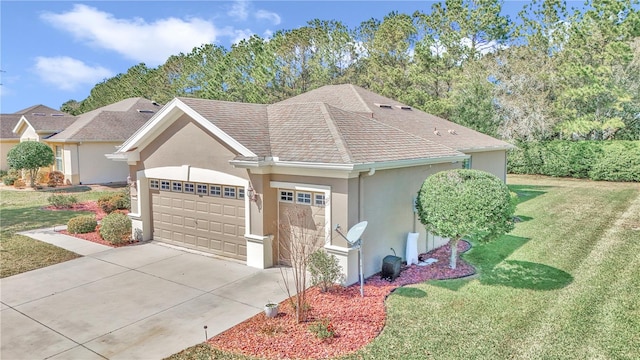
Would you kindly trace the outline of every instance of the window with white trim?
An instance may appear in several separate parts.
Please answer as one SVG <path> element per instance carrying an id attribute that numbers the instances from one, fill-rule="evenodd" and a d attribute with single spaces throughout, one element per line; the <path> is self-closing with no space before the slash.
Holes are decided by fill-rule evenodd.
<path id="1" fill-rule="evenodd" d="M 245 189 L 242 187 L 238 187 L 237 192 L 238 190 L 237 197 L 239 199 L 244 199 L 245 197 Z"/>
<path id="2" fill-rule="evenodd" d="M 196 187 L 196 193 L 200 195 L 207 195 L 208 191 L 207 185 L 205 184 L 197 184 Z"/>
<path id="3" fill-rule="evenodd" d="M 308 192 L 303 192 L 299 191 L 297 192 L 296 193 L 296 202 L 300 204 L 311 204 L 311 202 L 312 194 Z"/>
<path id="4" fill-rule="evenodd" d="M 160 189 L 163 190 L 169 191 L 171 189 L 170 185 L 170 181 L 166 180 L 161 180 L 160 183 Z"/>
<path id="5" fill-rule="evenodd" d="M 171 185 L 172 183 L 171 191 L 176 192 L 182 192 L 182 182 L 178 181 L 172 181 Z"/>
<path id="6" fill-rule="evenodd" d="M 155 189 L 155 190 L 159 189 L 159 180 L 157 179 L 150 179 L 149 181 L 149 185 L 150 189 Z"/>
<path id="7" fill-rule="evenodd" d="M 221 195 L 221 186 L 217 185 L 209 185 L 209 195 L 212 196 L 220 197 Z"/>
<path id="8" fill-rule="evenodd" d="M 294 198 L 294 194 L 293 191 L 284 190 L 280 190 L 279 194 L 279 200 L 283 202 L 288 202 L 292 203 Z"/>
<path id="9" fill-rule="evenodd" d="M 224 193 L 224 197 L 227 198 L 236 198 L 236 189 L 235 187 L 225 186 L 223 187 Z"/>
<path id="10" fill-rule="evenodd" d="M 195 187 L 194 183 L 190 183 L 186 182 L 184 184 L 184 192 L 187 193 L 194 193 L 195 191 Z"/>
<path id="11" fill-rule="evenodd" d="M 55 170 L 62 172 L 64 172 L 63 154 L 63 150 L 62 146 L 57 146 L 56 144 L 55 149 Z"/>
<path id="12" fill-rule="evenodd" d="M 314 205 L 320 207 L 324 207 L 326 204 L 325 194 L 323 193 L 314 193 Z"/>

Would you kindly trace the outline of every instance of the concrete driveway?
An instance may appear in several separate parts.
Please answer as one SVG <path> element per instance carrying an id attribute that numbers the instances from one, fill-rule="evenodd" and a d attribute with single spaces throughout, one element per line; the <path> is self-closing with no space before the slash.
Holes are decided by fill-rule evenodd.
<path id="1" fill-rule="evenodd" d="M 204 325 L 210 337 L 260 312 L 267 300 L 280 301 L 286 298 L 278 269 L 257 270 L 238 263 L 187 252 L 153 243 L 139 245 L 98 251 L 74 260 L 10 277 L 1 279 L 1 306 L 0 310 L 1 332 L 0 358 L 4 360 L 23 359 L 161 359 L 205 340 Z"/>

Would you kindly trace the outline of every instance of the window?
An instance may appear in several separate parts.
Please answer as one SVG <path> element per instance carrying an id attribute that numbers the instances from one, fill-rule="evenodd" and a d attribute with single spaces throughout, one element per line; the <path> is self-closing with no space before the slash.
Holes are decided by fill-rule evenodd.
<path id="1" fill-rule="evenodd" d="M 280 193 L 280 198 L 279 196 L 280 201 L 285 202 L 293 202 L 293 191 L 281 190 Z"/>
<path id="2" fill-rule="evenodd" d="M 207 195 L 207 185 L 205 184 L 197 184 L 196 189 L 196 193 L 200 195 Z"/>
<path id="3" fill-rule="evenodd" d="M 157 179 L 150 179 L 149 181 L 149 185 L 150 189 L 159 189 L 159 180 Z"/>
<path id="4" fill-rule="evenodd" d="M 311 193 L 305 192 L 298 192 L 296 193 L 297 197 L 297 203 L 302 204 L 311 204 Z"/>
<path id="5" fill-rule="evenodd" d="M 238 187 L 238 199 L 244 199 L 245 197 L 245 189 L 242 187 Z"/>
<path id="6" fill-rule="evenodd" d="M 465 169 L 471 169 L 471 158 L 470 158 L 463 160 L 462 168 Z"/>
<path id="7" fill-rule="evenodd" d="M 63 148 L 60 146 L 55 146 L 55 169 L 58 171 L 64 172 L 63 159 Z"/>
<path id="8" fill-rule="evenodd" d="M 224 186 L 224 197 L 227 198 L 235 198 L 236 196 L 236 187 Z"/>
<path id="9" fill-rule="evenodd" d="M 315 193 L 314 196 L 314 205 L 317 206 L 322 207 L 326 205 L 325 196 L 325 194 L 319 193 Z"/>
<path id="10" fill-rule="evenodd" d="M 172 181 L 172 186 L 171 191 L 176 192 L 182 192 L 182 182 L 176 181 Z"/>
<path id="11" fill-rule="evenodd" d="M 221 195 L 221 187 L 218 185 L 210 185 L 209 188 L 209 195 L 211 196 L 215 196 L 220 197 Z"/>
<path id="12" fill-rule="evenodd" d="M 160 183 L 160 189 L 163 190 L 169 191 L 170 189 L 170 182 L 167 180 L 161 180 Z"/>
<path id="13" fill-rule="evenodd" d="M 185 182 L 184 185 L 184 192 L 187 193 L 194 193 L 195 191 L 195 185 L 193 183 L 189 183 Z"/>

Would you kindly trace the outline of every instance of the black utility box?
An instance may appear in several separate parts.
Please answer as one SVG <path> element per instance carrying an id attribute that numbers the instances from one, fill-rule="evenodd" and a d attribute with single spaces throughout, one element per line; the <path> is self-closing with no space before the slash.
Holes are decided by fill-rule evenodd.
<path id="1" fill-rule="evenodd" d="M 393 255 L 389 255 L 384 257 L 383 261 L 381 274 L 381 278 L 386 279 L 391 282 L 395 280 L 400 274 L 402 262 L 401 258 Z"/>

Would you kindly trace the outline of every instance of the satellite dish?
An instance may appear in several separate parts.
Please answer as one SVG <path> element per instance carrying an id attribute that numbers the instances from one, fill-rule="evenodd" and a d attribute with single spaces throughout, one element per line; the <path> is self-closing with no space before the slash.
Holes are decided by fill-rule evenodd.
<path id="1" fill-rule="evenodd" d="M 348 232 L 346 236 L 346 240 L 351 244 L 353 244 L 357 242 L 358 241 L 365 230 L 368 224 L 368 222 L 367 221 L 363 221 L 353 226 Z"/>

